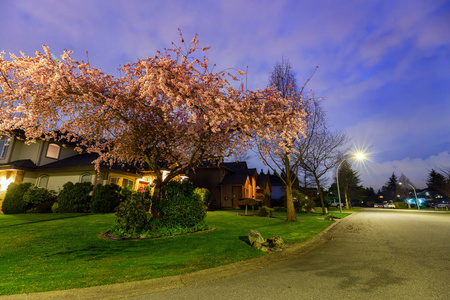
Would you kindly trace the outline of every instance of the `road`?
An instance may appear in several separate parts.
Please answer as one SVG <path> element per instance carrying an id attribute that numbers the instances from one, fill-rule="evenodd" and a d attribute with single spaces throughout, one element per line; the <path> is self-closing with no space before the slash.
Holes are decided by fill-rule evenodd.
<path id="1" fill-rule="evenodd" d="M 251 271 L 228 278 L 207 283 L 136 297 L 129 299 L 450 299 L 450 214 L 427 212 L 374 209 L 368 209 L 341 221 L 325 235 L 326 241 L 312 250 L 296 258 L 263 269 Z"/>

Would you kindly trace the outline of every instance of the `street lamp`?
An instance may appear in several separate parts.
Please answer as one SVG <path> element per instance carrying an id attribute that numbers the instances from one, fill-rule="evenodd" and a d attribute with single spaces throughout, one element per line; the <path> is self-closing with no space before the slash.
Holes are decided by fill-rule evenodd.
<path id="1" fill-rule="evenodd" d="M 418 200 L 416 191 L 413 185 L 412 185 L 408 183 L 405 183 L 408 185 L 413 188 L 414 193 L 416 201 L 416 204 L 418 208 L 419 211 L 420 209 L 420 205 Z M 400 182 L 399 181 L 399 185 L 401 185 L 404 183 Z"/>
<path id="2" fill-rule="evenodd" d="M 340 192 L 338 175 L 339 169 L 342 163 L 348 159 L 350 158 L 354 158 L 361 161 L 365 159 L 365 154 L 362 152 L 357 152 L 359 153 L 355 153 L 353 157 L 347 157 L 342 160 L 338 165 L 337 169 L 336 170 L 336 181 L 338 194 L 339 202 L 340 213 L 342 213 L 342 208 Z"/>

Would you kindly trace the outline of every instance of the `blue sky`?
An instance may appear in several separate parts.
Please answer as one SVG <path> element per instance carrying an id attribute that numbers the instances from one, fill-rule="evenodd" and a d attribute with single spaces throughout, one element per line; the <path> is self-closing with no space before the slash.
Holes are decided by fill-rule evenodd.
<path id="1" fill-rule="evenodd" d="M 304 82 L 318 65 L 320 67 L 308 86 L 317 97 L 324 97 L 323 103 L 331 129 L 345 131 L 351 137 L 353 146 L 360 148 L 372 145 L 370 160 L 363 166 L 353 165 L 360 173 L 364 185 L 379 189 L 394 171 L 398 177 L 402 172 L 419 188 L 425 187 L 425 179 L 432 168 L 450 167 L 450 2 L 437 0 L 377 1 L 323 1 L 319 0 L 309 1 L 164 1 L 78 0 L 74 1 L 26 0 L 0 0 L 0 51 L 31 54 L 48 44 L 53 53 L 60 54 L 65 49 L 74 51 L 74 58 L 85 60 L 88 50 L 90 63 L 106 72 L 118 75 L 117 69 L 120 65 L 150 56 L 174 42 L 179 43 L 178 27 L 188 41 L 197 33 L 202 46 L 212 46 L 207 55 L 218 70 L 233 68 L 244 70 L 248 67 L 248 88 L 264 88 L 268 82 L 268 76 L 275 63 L 285 57 L 293 64 L 299 83 Z M 256 158 L 249 162 L 250 167 L 262 167 Z"/>

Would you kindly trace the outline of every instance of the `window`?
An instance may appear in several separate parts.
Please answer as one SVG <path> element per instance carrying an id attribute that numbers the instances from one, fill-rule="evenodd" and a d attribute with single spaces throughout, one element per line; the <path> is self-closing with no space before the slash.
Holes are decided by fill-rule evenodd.
<path id="1" fill-rule="evenodd" d="M 82 174 L 80 178 L 80 182 L 82 183 L 87 182 L 91 182 L 91 174 L 87 173 L 83 174 Z"/>
<path id="2" fill-rule="evenodd" d="M 60 146 L 56 144 L 49 144 L 48 147 L 46 157 L 57 159 L 59 158 L 60 148 Z"/>
<path id="3" fill-rule="evenodd" d="M 129 180 L 125 178 L 124 178 L 122 182 L 122 186 L 124 187 L 128 187 L 132 189 L 133 187 L 133 181 Z"/>
<path id="4" fill-rule="evenodd" d="M 42 175 L 38 178 L 37 187 L 40 187 L 47 188 L 48 181 L 49 177 L 48 175 Z"/>
<path id="5" fill-rule="evenodd" d="M 110 178 L 110 182 L 111 184 L 115 184 L 118 185 L 119 178 L 115 177 L 111 177 L 113 178 Z"/>
<path id="6" fill-rule="evenodd" d="M 5 157 L 8 146 L 7 143 L 8 139 L 7 137 L 4 137 L 0 138 L 0 159 Z"/>

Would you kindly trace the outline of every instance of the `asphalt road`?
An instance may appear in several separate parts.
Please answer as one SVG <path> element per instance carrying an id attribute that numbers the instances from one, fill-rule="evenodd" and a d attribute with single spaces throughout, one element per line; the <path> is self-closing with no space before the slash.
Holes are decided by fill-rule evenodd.
<path id="1" fill-rule="evenodd" d="M 450 299 L 450 214 L 379 209 L 368 209 L 349 218 L 344 219 L 325 235 L 326 241 L 312 250 L 295 258 L 263 269 L 246 272 L 229 278 L 136 297 L 128 299 Z"/>

